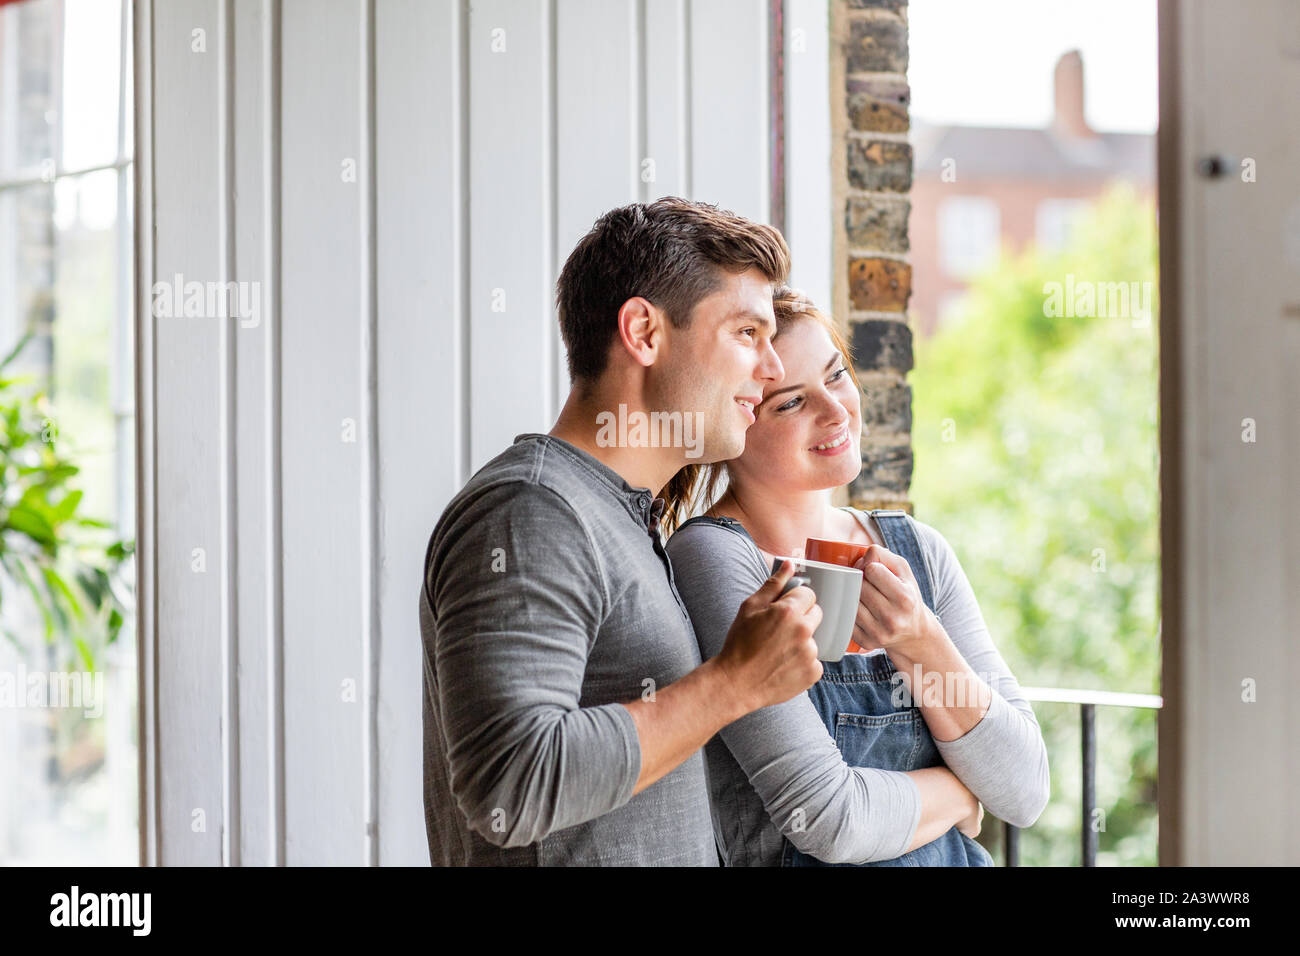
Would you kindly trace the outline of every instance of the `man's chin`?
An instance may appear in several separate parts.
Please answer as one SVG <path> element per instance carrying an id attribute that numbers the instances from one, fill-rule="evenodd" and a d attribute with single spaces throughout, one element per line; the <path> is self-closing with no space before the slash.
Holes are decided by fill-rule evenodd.
<path id="1" fill-rule="evenodd" d="M 730 435 L 723 438 L 719 436 L 720 440 L 706 443 L 697 457 L 691 457 L 689 448 L 687 457 L 689 464 L 711 464 L 728 461 L 737 458 L 744 452 L 745 444 L 745 438 L 743 432 L 738 435 Z"/>
<path id="2" fill-rule="evenodd" d="M 744 453 L 746 442 L 746 432 L 742 431 L 737 434 L 730 437 L 730 443 L 724 454 L 720 456 L 719 460 L 726 461 L 737 458 Z"/>

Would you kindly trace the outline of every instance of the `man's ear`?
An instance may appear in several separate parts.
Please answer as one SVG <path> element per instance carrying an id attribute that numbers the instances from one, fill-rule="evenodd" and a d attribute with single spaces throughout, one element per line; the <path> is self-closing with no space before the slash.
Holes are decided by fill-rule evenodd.
<path id="1" fill-rule="evenodd" d="M 637 296 L 628 299 L 619 310 L 618 319 L 619 340 L 624 350 L 640 365 L 647 367 L 654 363 L 663 344 L 665 316 L 662 311 L 642 297 Z"/>

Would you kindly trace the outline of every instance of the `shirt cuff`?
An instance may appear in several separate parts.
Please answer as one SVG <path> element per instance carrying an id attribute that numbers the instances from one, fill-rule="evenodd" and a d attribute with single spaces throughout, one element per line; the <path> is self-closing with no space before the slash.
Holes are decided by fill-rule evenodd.
<path id="1" fill-rule="evenodd" d="M 620 703 L 615 703 L 595 708 L 602 710 L 608 710 L 614 717 L 615 726 L 619 729 L 621 738 L 623 762 L 616 772 L 622 775 L 621 784 L 617 792 L 615 807 L 621 806 L 631 799 L 641 772 L 642 755 L 635 720 L 627 707 Z"/>

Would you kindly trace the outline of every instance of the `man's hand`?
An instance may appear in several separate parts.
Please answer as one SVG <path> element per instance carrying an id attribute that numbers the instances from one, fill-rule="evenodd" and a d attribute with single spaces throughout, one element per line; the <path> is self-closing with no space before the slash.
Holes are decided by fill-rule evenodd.
<path id="1" fill-rule="evenodd" d="M 640 793 L 708 742 L 723 727 L 757 709 L 787 700 L 811 686 L 823 674 L 812 635 L 823 617 L 810 588 L 800 586 L 781 596 L 780 591 L 793 575 L 794 565 L 788 562 L 742 604 L 720 652 L 677 681 L 659 690 L 651 700 L 641 699 L 624 703 L 636 723 L 641 752 L 641 770 L 633 793 Z"/>
<path id="2" fill-rule="evenodd" d="M 803 586 L 795 587 L 781 597 L 780 592 L 794 572 L 794 562 L 786 561 L 758 590 L 743 602 L 721 650 L 714 660 L 728 677 L 737 699 L 743 703 L 745 713 L 788 700 L 808 688 L 822 676 L 823 668 L 817 657 L 817 645 L 812 636 L 823 617 L 812 589 Z"/>

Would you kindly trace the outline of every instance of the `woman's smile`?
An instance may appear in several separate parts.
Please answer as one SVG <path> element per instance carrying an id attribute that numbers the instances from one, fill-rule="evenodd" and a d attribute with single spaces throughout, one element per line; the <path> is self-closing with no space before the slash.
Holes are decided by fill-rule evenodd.
<path id="1" fill-rule="evenodd" d="M 842 429 L 824 441 L 817 444 L 809 450 L 818 455 L 829 456 L 839 455 L 849 449 L 852 444 L 849 440 L 847 428 Z"/>

